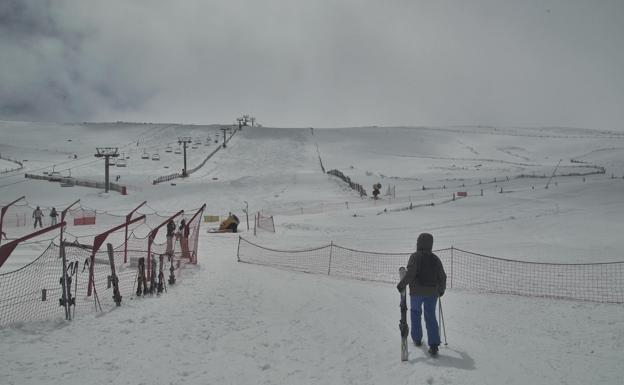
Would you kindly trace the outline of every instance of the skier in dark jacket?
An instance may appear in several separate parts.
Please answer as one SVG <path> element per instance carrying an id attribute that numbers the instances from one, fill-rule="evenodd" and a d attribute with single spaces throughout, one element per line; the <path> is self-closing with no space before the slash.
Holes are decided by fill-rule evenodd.
<path id="1" fill-rule="evenodd" d="M 432 252 L 433 236 L 427 233 L 421 233 L 417 240 L 417 251 L 410 256 L 407 266 L 407 273 L 397 286 L 398 291 L 403 291 L 408 284 L 409 286 L 411 309 L 411 336 L 416 346 L 421 346 L 423 334 L 421 322 L 421 317 L 423 306 L 430 354 L 437 355 L 440 342 L 440 335 L 435 313 L 438 300 L 444 293 L 446 289 L 446 275 L 440 259 Z"/>
<path id="2" fill-rule="evenodd" d="M 177 236 L 178 239 L 184 236 L 185 229 L 186 225 L 186 221 L 185 218 L 182 218 L 179 225 L 178 229 Z"/>
<path id="3" fill-rule="evenodd" d="M 170 219 L 167 224 L 167 237 L 172 236 L 173 236 L 176 228 L 175 222 L 171 219 Z"/>
<path id="4" fill-rule="evenodd" d="M 173 252 L 173 240 L 176 227 L 176 226 L 175 222 L 171 219 L 170 219 L 167 224 L 167 235 L 166 233 L 167 245 L 166 252 L 168 256 L 172 256 Z"/>
<path id="5" fill-rule="evenodd" d="M 51 225 L 56 225 L 57 223 L 57 218 L 58 214 L 54 207 L 53 207 L 49 215 L 51 218 Z"/>
<path id="6" fill-rule="evenodd" d="M 32 216 L 35 220 L 34 224 L 34 228 L 38 227 L 37 226 L 38 223 L 39 225 L 39 227 L 43 227 L 42 225 L 42 221 L 43 213 L 39 206 L 38 205 L 34 211 Z"/>

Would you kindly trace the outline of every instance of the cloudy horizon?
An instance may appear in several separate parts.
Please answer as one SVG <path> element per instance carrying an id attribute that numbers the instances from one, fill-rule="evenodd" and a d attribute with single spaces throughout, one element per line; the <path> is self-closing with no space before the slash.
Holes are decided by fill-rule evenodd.
<path id="1" fill-rule="evenodd" d="M 0 0 L 0 120 L 75 121 L 130 121 L 196 123 L 227 123 L 243 113 L 251 113 L 264 125 L 329 127 L 381 125 L 436 125 L 565 126 L 624 131 L 624 22 L 624 3 L 614 0 L 535 0 L 520 2 L 509 0 L 442 0 L 433 2 L 421 0 L 317 0 L 218 1 L 112 0 L 92 3 L 75 0 Z"/>

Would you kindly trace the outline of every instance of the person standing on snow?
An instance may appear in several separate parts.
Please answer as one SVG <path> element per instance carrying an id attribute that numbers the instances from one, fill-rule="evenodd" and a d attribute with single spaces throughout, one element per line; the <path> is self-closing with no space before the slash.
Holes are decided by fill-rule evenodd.
<path id="1" fill-rule="evenodd" d="M 423 334 L 421 322 L 421 316 L 424 306 L 424 316 L 430 355 L 434 356 L 438 354 L 440 339 L 438 324 L 435 313 L 438 300 L 444 293 L 446 289 L 446 275 L 440 259 L 432 252 L 433 236 L 428 233 L 421 233 L 417 240 L 417 251 L 410 256 L 407 266 L 407 272 L 403 279 L 398 283 L 397 288 L 400 292 L 409 284 L 412 329 L 410 333 L 415 346 L 421 346 Z"/>
<path id="2" fill-rule="evenodd" d="M 36 228 L 38 223 L 40 227 L 44 227 L 42 225 L 42 221 L 43 213 L 39 206 L 37 206 L 33 213 L 32 217 L 35 219 L 34 224 L 34 228 Z"/>
<path id="3" fill-rule="evenodd" d="M 184 231 L 186 226 L 186 222 L 185 218 L 182 218 L 178 227 L 178 230 L 176 234 L 176 239 L 181 239 L 184 235 Z"/>
<path id="4" fill-rule="evenodd" d="M 51 226 L 57 224 L 57 218 L 58 214 L 54 207 L 53 207 L 49 215 L 51 218 Z"/>
<path id="5" fill-rule="evenodd" d="M 167 242 L 167 247 L 166 251 L 167 255 L 172 256 L 173 252 L 173 240 L 175 233 L 176 227 L 175 222 L 171 218 L 167 224 L 167 236 L 166 234 Z"/>

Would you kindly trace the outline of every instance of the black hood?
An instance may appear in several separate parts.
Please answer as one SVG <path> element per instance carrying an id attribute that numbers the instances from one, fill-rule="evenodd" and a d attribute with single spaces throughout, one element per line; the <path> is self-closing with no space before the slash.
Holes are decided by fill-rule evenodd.
<path id="1" fill-rule="evenodd" d="M 432 250 L 433 242 L 433 237 L 431 234 L 427 233 L 422 233 L 418 236 L 417 243 L 417 250 L 427 251 L 431 251 Z"/>

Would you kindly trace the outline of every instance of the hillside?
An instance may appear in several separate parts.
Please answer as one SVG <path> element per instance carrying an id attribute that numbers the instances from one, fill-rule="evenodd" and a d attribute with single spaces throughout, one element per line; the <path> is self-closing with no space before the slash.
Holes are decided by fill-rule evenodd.
<path id="1" fill-rule="evenodd" d="M 60 207 L 79 199 L 85 207 L 124 213 L 146 199 L 153 210 L 172 211 L 207 205 L 206 214 L 223 215 L 233 210 L 241 219 L 242 236 L 274 249 L 298 249 L 334 243 L 363 250 L 383 252 L 412 252 L 419 232 L 432 232 L 436 248 L 455 247 L 500 258 L 556 263 L 585 263 L 623 260 L 624 239 L 619 235 L 624 209 L 624 135 L 611 132 L 558 128 L 444 127 L 376 127 L 328 129 L 245 127 L 189 178 L 153 185 L 153 178 L 181 170 L 181 155 L 165 151 L 170 144 L 176 149 L 178 136 L 189 135 L 203 142 L 189 153 L 189 167 L 198 165 L 214 148 L 219 127 L 149 124 L 60 124 L 0 122 L 0 153 L 24 161 L 25 170 L 0 175 L 1 204 L 25 195 L 29 204 Z M 199 243 L 199 267 L 186 269 L 178 284 L 161 297 L 125 298 L 120 308 L 99 313 L 78 314 L 73 322 L 53 321 L 14 324 L 0 329 L 4 365 L 0 375 L 7 384 L 83 384 L 86 377 L 94 384 L 205 384 L 210 383 L 337 384 L 427 383 L 432 384 L 588 384 L 619 384 L 624 374 L 621 364 L 624 341 L 624 308 L 620 305 L 496 294 L 450 289 L 443 298 L 448 346 L 442 346 L 440 359 L 430 359 L 425 351 L 410 345 L 410 362 L 399 362 L 398 295 L 394 285 L 289 271 L 236 262 L 237 234 L 207 234 L 206 229 L 216 225 L 203 223 Z M 114 146 L 129 157 L 127 167 L 115 167 L 110 174 L 128 187 L 128 195 L 81 187 L 62 187 L 57 183 L 26 179 L 23 174 L 57 171 L 91 179 L 103 179 L 103 161 L 92 156 L 98 146 Z M 244 219 L 245 201 L 251 211 L 275 215 L 276 234 L 248 232 Z M 369 196 L 362 198 L 339 179 L 321 172 L 321 161 L 326 170 L 337 169 L 363 185 Z M 37 257 L 37 247 L 22 248 L 0 272 L 5 274 Z M 9 238 L 30 231 L 31 219 L 26 217 L 28 226 L 5 225 Z M 372 183 L 382 183 L 381 200 L 370 199 Z M 162 160 L 140 159 L 143 152 L 160 154 Z M 468 197 L 451 201 L 452 194 L 466 191 Z M 389 184 L 395 186 L 395 197 L 384 195 Z M 82 229 L 85 236 L 104 228 Z M 420 206 L 409 211 L 410 202 Z"/>

